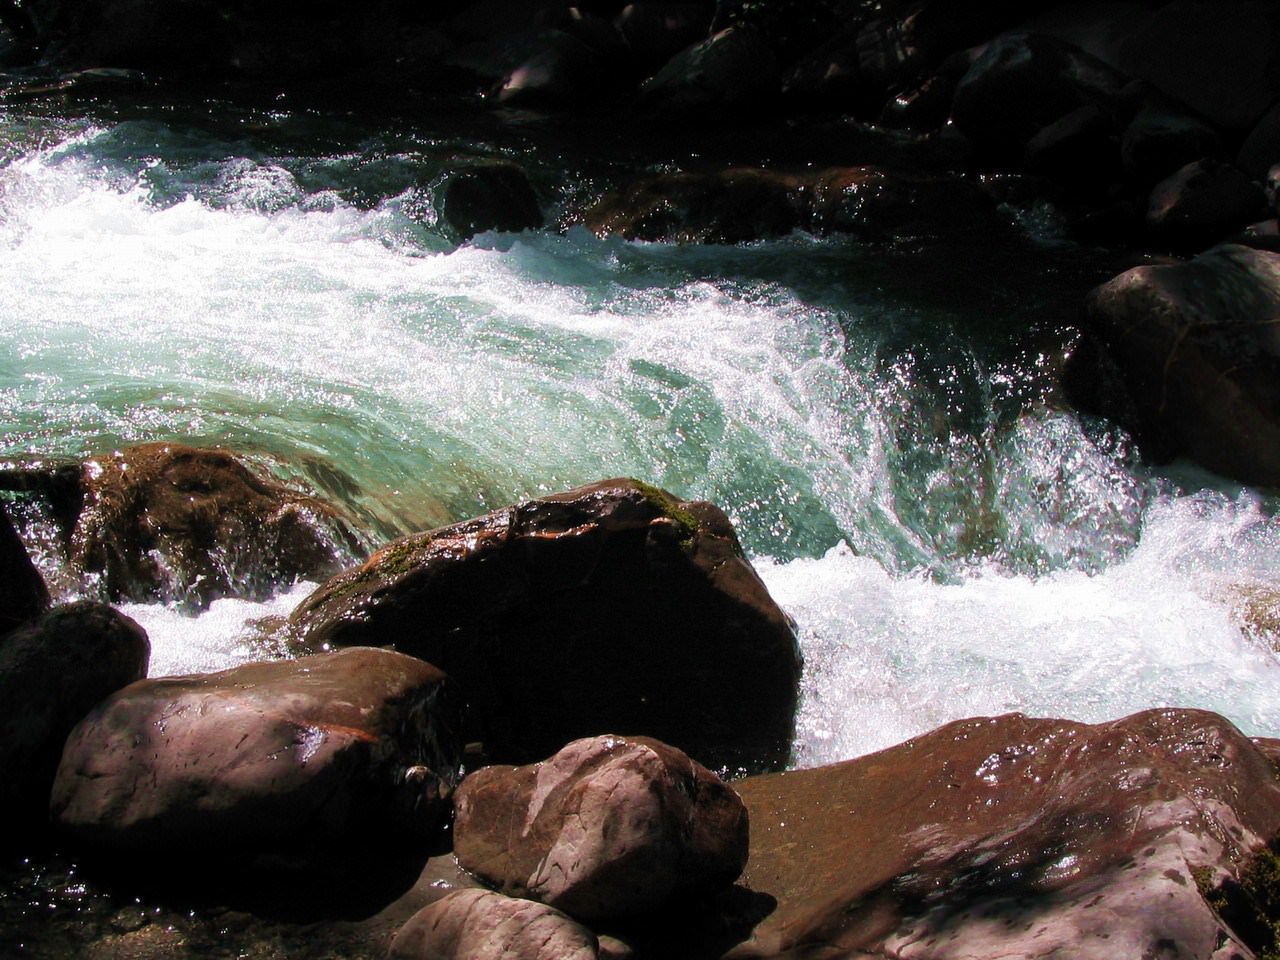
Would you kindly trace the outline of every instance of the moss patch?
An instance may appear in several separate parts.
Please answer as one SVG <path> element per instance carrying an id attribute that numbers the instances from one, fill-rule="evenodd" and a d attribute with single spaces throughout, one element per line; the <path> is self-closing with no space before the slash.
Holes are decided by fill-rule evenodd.
<path id="1" fill-rule="evenodd" d="M 1202 868 L 1193 871 L 1193 877 L 1205 899 L 1239 938 L 1262 960 L 1280 960 L 1280 836 L 1252 857 L 1241 870 L 1238 879 L 1227 878 L 1220 886 L 1213 886 L 1211 871 Z"/>
<path id="2" fill-rule="evenodd" d="M 696 536 L 699 525 L 695 515 L 680 506 L 680 502 L 670 494 L 660 488 L 631 477 L 637 489 L 666 515 L 676 521 L 682 529 L 680 540 L 685 543 L 691 543 Z"/>

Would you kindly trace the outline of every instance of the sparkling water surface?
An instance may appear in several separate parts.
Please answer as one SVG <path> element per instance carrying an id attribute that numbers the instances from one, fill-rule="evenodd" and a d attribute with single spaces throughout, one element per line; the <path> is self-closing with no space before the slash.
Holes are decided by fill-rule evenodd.
<path id="1" fill-rule="evenodd" d="M 374 130 L 305 112 L 218 109 L 72 110 L 12 106 L 0 126 L 0 455 L 83 455 L 147 440 L 173 439 L 240 449 L 284 478 L 340 501 L 358 517 L 367 544 L 606 476 L 632 475 L 725 508 L 772 594 L 797 621 L 806 662 L 795 762 L 805 766 L 863 754 L 960 717 L 1010 711 L 1102 721 L 1157 704 L 1218 709 L 1252 735 L 1280 736 L 1280 661 L 1257 605 L 1280 588 L 1275 502 L 1267 495 L 1182 466 L 1156 471 L 1140 463 L 1123 434 L 1070 412 L 1057 398 L 1056 376 L 1083 293 L 1116 270 L 1114 257 L 1022 231 L 1005 242 L 880 247 L 800 235 L 737 247 L 683 247 L 597 238 L 580 227 L 481 237 L 458 247 L 439 225 L 430 190 L 449 165 L 475 157 L 515 156 L 527 165 L 554 225 L 611 175 L 608 160 L 566 156 L 514 127 L 496 135 Z M 252 623 L 291 610 L 311 585 L 286 583 L 269 602 L 219 601 L 198 615 L 156 605 L 126 605 L 153 637 L 153 675 L 216 669 L 263 655 Z"/>

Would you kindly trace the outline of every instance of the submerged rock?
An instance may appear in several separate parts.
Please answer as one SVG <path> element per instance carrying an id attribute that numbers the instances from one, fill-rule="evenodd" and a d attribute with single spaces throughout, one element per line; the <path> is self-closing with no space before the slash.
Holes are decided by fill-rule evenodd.
<path id="1" fill-rule="evenodd" d="M 776 909 L 757 926 L 752 937 L 725 955 L 737 959 L 800 955 L 934 958 L 1062 955 L 1076 958 L 1253 956 L 1204 896 L 1280 830 L 1280 778 L 1268 758 L 1224 718 L 1198 710 L 1154 710 L 1098 726 L 1012 715 L 959 721 L 879 753 L 832 766 L 750 778 L 736 784 L 752 820 L 751 854 L 743 883 L 777 898 Z"/>
<path id="2" fill-rule="evenodd" d="M 748 818 L 741 800 L 726 783 L 677 749 L 649 739 L 605 736 L 573 742 L 546 761 L 522 767 L 487 767 L 465 778 L 455 797 L 454 852 L 461 866 L 507 894 L 538 900 L 585 922 L 650 913 L 681 899 L 702 899 L 733 883 L 741 872 L 747 856 Z"/>
<path id="3" fill-rule="evenodd" d="M 84 503 L 72 539 L 71 561 L 84 572 L 99 575 L 107 594 L 114 599 L 181 601 L 201 605 L 222 596 L 264 597 L 273 586 L 300 578 L 319 579 L 337 570 L 356 546 L 348 529 L 327 504 L 254 473 L 243 460 L 226 450 L 194 448 L 175 443 L 150 443 L 86 460 L 83 473 Z"/>
<path id="4" fill-rule="evenodd" d="M 527 900 L 511 898 L 489 890 L 465 890 L 452 893 L 419 911 L 397 934 L 388 953 L 389 960 L 596 960 L 598 940 L 591 931 L 553 908 Z"/>
<path id="5" fill-rule="evenodd" d="M 45 824 L 51 785 L 68 735 L 94 706 L 111 694 L 146 675 L 151 650 L 147 635 L 136 622 L 103 604 L 83 600 L 50 610 L 0 638 L 0 807 L 10 828 L 0 838 L 0 847 L 26 837 L 31 826 Z"/>
<path id="6" fill-rule="evenodd" d="M 57 826 L 86 847 L 144 863 L 161 862 L 178 850 L 211 865 L 237 864 L 298 870 L 356 870 L 420 852 L 446 819 L 460 758 L 458 702 L 447 677 L 429 664 L 388 650 L 354 649 L 292 661 L 251 664 L 217 673 L 146 680 L 132 684 L 103 702 L 75 729 L 67 744 L 52 793 L 51 810 Z"/>
<path id="7" fill-rule="evenodd" d="M 1250 483 L 1280 484 L 1280 342 L 1275 321 L 1280 312 L 1280 254 L 1228 243 L 1186 262 L 1134 268 L 1091 292 L 1085 315 L 1085 338 L 1072 360 L 1067 383 L 1073 403 L 1113 419 L 1138 438 L 1152 457 L 1188 456 L 1216 472 Z"/>
<path id="8" fill-rule="evenodd" d="M 652 736 L 674 744 L 709 766 L 771 767 L 783 764 L 790 750 L 801 660 L 792 628 L 745 558 L 730 522 L 710 503 L 686 502 L 634 480 L 612 479 L 512 506 L 463 523 L 398 539 L 321 587 L 292 612 L 290 625 L 300 641 L 312 645 L 388 645 L 438 664 L 456 680 L 479 719 L 486 749 L 499 762 L 530 762 L 547 756 L 571 740 L 610 731 Z"/>
<path id="9" fill-rule="evenodd" d="M 517 164 L 506 161 L 483 161 L 449 172 L 436 190 L 436 201 L 441 218 L 458 239 L 465 241 L 484 231 L 519 231 L 541 227 L 543 219 L 536 195 L 525 171 Z"/>
<path id="10" fill-rule="evenodd" d="M 5 509 L 0 505 L 0 635 L 29 620 L 48 608 L 50 598 L 44 580 L 31 561 L 24 544 L 11 522 Z"/>

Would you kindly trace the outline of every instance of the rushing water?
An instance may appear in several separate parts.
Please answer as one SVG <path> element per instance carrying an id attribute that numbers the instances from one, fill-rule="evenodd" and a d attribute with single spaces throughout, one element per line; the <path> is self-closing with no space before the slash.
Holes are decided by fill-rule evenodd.
<path id="1" fill-rule="evenodd" d="M 1250 734 L 1280 735 L 1280 664 L 1265 628 L 1242 629 L 1242 611 L 1280 579 L 1280 523 L 1267 496 L 1188 469 L 1156 473 L 1142 465 L 1116 430 L 1082 420 L 1057 402 L 1054 382 L 1081 294 L 1116 268 L 1105 255 L 1036 235 L 988 245 L 876 246 L 801 236 L 731 248 L 628 243 L 570 228 L 449 242 L 431 204 L 431 183 L 459 156 L 512 155 L 527 163 L 554 223 L 610 175 L 606 158 L 570 157 L 515 125 L 487 134 L 360 128 L 305 112 L 216 109 L 58 112 L 29 105 L 3 115 L 0 180 L 0 455 L 98 453 L 129 442 L 171 438 L 240 449 L 353 510 L 369 543 L 613 474 L 635 476 L 726 508 L 771 592 L 798 622 L 807 663 L 796 762 L 806 765 L 862 754 L 958 717 L 1013 710 L 1098 721 L 1157 704 L 1201 706 L 1224 712 Z M 308 591 L 304 583 L 263 604 L 223 600 L 198 616 L 157 606 L 127 607 L 152 633 L 154 674 L 212 669 L 261 655 L 246 623 L 288 609 Z"/>

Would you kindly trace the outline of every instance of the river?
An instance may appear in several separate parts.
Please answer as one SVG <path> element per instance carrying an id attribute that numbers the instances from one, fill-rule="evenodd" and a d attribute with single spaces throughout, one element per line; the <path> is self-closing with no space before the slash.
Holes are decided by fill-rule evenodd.
<path id="1" fill-rule="evenodd" d="M 164 439 L 230 446 L 344 505 L 359 518 L 366 545 L 605 476 L 632 475 L 725 508 L 773 596 L 797 621 L 806 663 L 794 761 L 802 767 L 863 754 L 960 717 L 1015 711 L 1098 722 L 1157 704 L 1220 710 L 1249 734 L 1280 736 L 1280 661 L 1267 630 L 1241 628 L 1247 599 L 1280 582 L 1280 529 L 1274 498 L 1180 464 L 1153 469 L 1113 427 L 1076 416 L 1057 396 L 1057 372 L 1082 295 L 1117 270 L 1118 255 L 1063 242 L 1046 209 L 1009 210 L 1015 239 L 964 244 L 868 244 L 800 235 L 734 247 L 683 247 L 598 238 L 579 227 L 555 228 L 618 169 L 618 158 L 578 153 L 517 115 L 487 124 L 365 122 L 292 107 L 154 103 L 113 106 L 32 102 L 5 107 L 0 118 L 0 456 L 97 454 L 127 443 Z M 448 241 L 431 204 L 431 185 L 458 157 L 513 157 L 528 167 L 553 227 L 517 235 L 483 234 L 462 247 Z M 263 655 L 251 625 L 259 616 L 287 612 L 312 586 L 286 583 L 265 603 L 225 600 L 198 614 L 158 605 L 125 606 L 151 633 L 154 675 L 215 669 Z M 58 582 L 56 558 L 45 552 L 41 565 Z"/>

